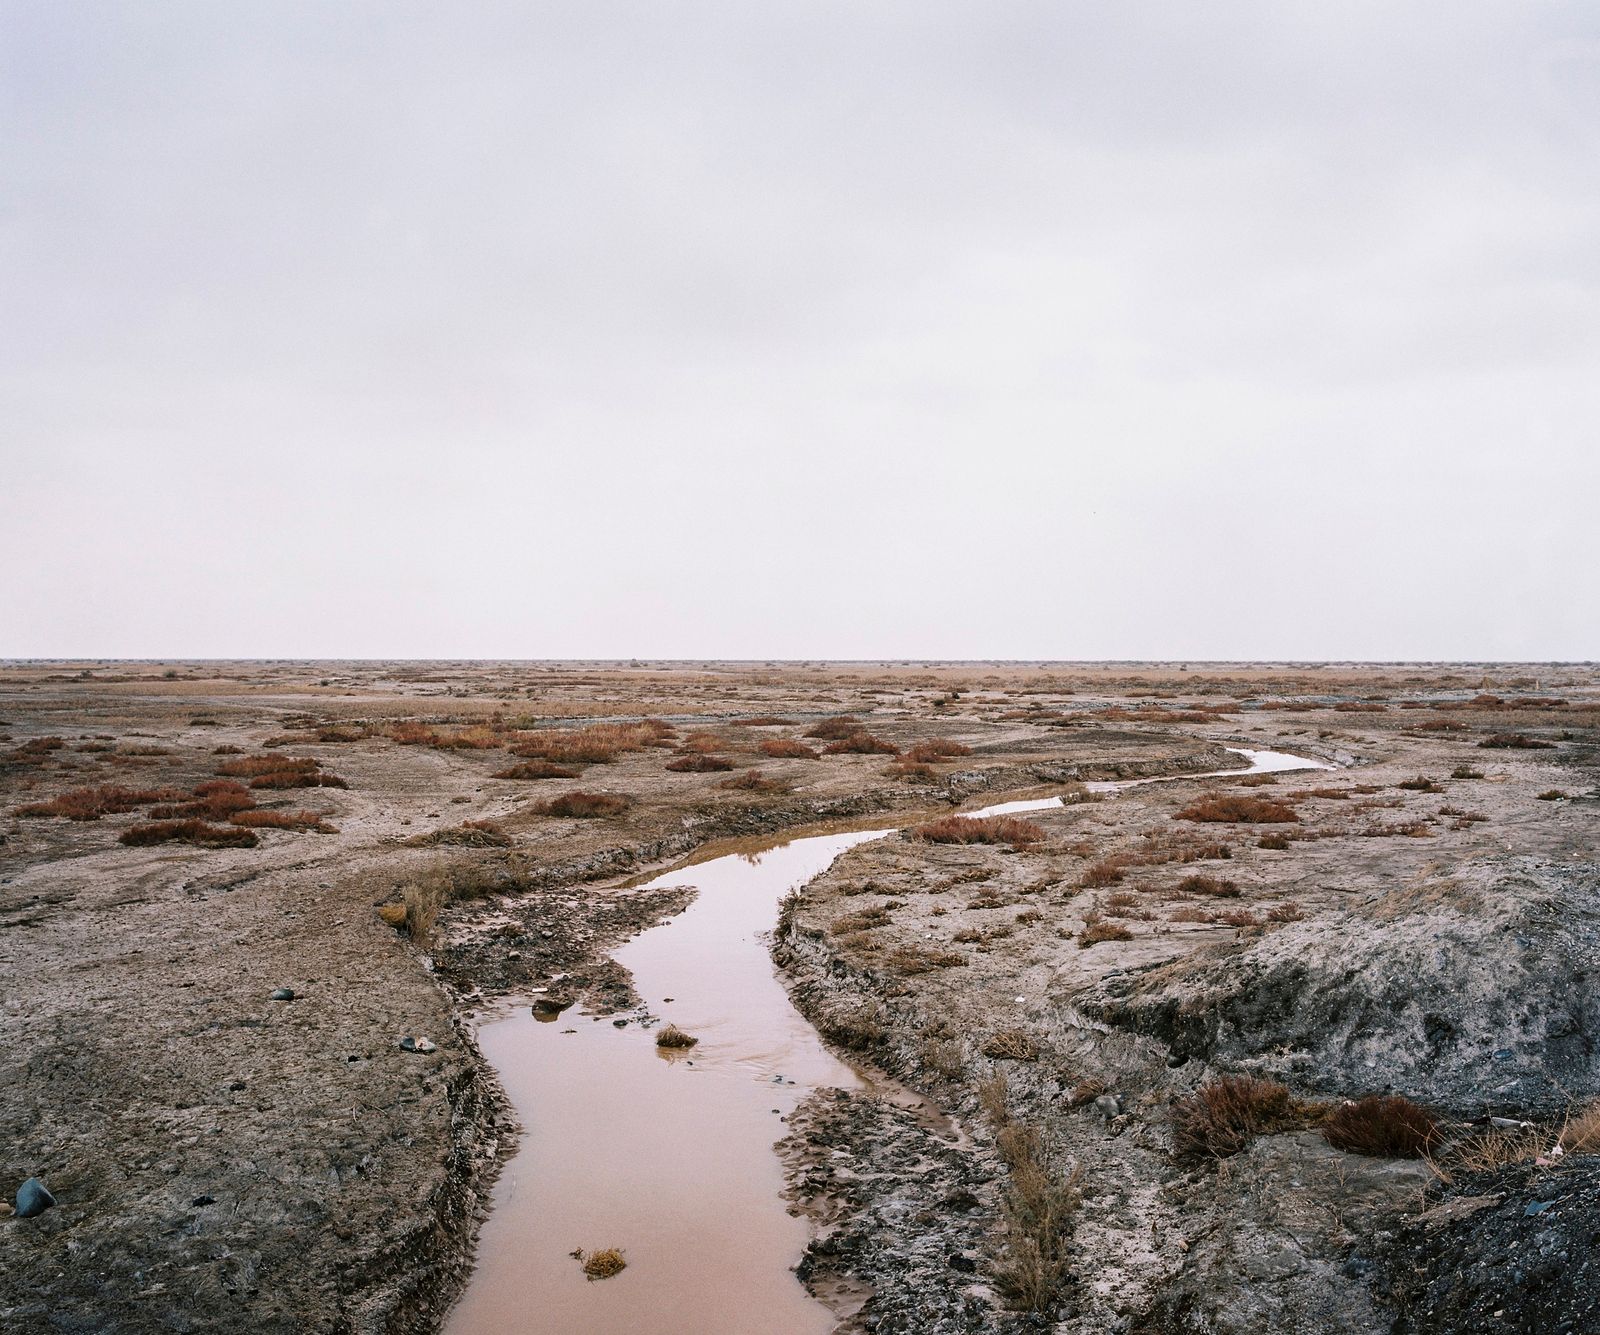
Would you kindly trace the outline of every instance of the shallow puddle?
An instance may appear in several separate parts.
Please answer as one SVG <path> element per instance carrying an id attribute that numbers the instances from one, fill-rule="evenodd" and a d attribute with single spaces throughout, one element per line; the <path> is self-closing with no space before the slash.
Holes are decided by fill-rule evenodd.
<path id="1" fill-rule="evenodd" d="M 655 1047 L 654 1032 L 570 1009 L 551 1022 L 536 1020 L 526 1005 L 478 1030 L 478 1039 L 528 1131 L 497 1184 L 469 1286 L 446 1325 L 447 1335 L 744 1335 L 760 1331 L 824 1335 L 836 1324 L 829 1311 L 809 1296 L 791 1272 L 808 1241 L 808 1224 L 785 1210 L 781 1167 L 773 1149 L 789 1113 L 813 1087 L 859 1087 L 862 1078 L 828 1052 L 814 1029 L 793 1007 L 776 975 L 765 944 L 784 894 L 820 874 L 846 849 L 893 832 L 880 830 L 801 837 L 758 853 L 727 855 L 664 874 L 650 884 L 696 886 L 699 894 L 686 912 L 636 938 L 618 952 L 648 1010 L 699 1038 L 698 1046 L 670 1058 Z M 622 1249 L 628 1267 L 613 1279 L 587 1281 L 573 1250 Z M 1318 762 L 1274 752 L 1241 751 L 1253 771 L 1327 767 Z M 1061 804 L 1051 798 L 994 805 L 975 815 L 1037 810 Z M 1089 785 L 1107 791 L 1157 780 Z"/>

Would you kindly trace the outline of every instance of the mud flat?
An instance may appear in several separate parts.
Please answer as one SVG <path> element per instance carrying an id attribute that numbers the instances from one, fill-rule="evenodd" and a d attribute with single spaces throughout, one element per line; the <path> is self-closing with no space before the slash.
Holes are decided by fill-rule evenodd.
<path id="1" fill-rule="evenodd" d="M 0 1219 L 0 1319 L 18 1330 L 436 1330 L 462 1286 L 499 1171 L 523 1131 L 471 1035 L 511 999 L 560 986 L 585 1020 L 540 1028 L 577 1060 L 673 1011 L 628 956 L 693 899 L 686 882 L 650 884 L 664 864 L 823 823 L 902 825 L 987 802 L 1079 795 L 1078 784 L 1223 768 L 1231 746 L 1319 754 L 1341 770 L 1238 791 L 1281 798 L 1298 816 L 1286 848 L 1259 848 L 1263 828 L 1176 822 L 1177 808 L 1232 781 L 1184 778 L 1031 814 L 1047 837 L 1020 850 L 889 838 L 848 851 L 791 905 L 775 948 L 796 1003 L 864 1083 L 806 1078 L 817 1092 L 761 1113 L 786 1140 L 769 1178 L 818 1231 L 799 1267 L 810 1289 L 852 1329 L 1384 1329 L 1397 1312 L 1438 1330 L 1585 1328 L 1583 1152 L 1549 1168 L 1526 1156 L 1450 1173 L 1332 1151 L 1312 1123 L 1259 1136 L 1220 1164 L 1173 1160 L 1168 1107 L 1224 1071 L 1275 1077 L 1308 1104 L 1390 1087 L 1432 1105 L 1451 1127 L 1487 1113 L 1551 1125 L 1594 1091 L 1584 961 L 1593 943 L 1595 682 L 1585 669 L 1235 666 L 324 664 L 16 664 L 0 667 L 0 963 L 6 977 L 7 1082 L 0 1086 L 0 1194 L 39 1175 L 58 1203 L 33 1219 Z M 1009 1171 L 998 1150 L 992 1076 L 1006 1075 L 1004 1120 L 1034 1130 L 1053 1171 L 1082 1166 L 1066 1271 L 1039 1314 L 1020 1311 L 1006 1283 Z M 549 735 L 651 718 L 669 730 L 550 779 L 496 777 L 551 750 Z M 256 841 L 121 843 L 168 808 L 171 819 L 251 831 Z M 1473 1304 L 1531 1281 L 1523 1307 L 1551 1324 L 1509 1327 Z M 804 734 L 845 713 L 884 746 L 851 750 Z M 249 807 L 213 789 L 227 766 L 275 757 L 313 766 L 236 775 Z M 601 1303 L 649 1270 L 641 1251 L 618 1278 L 577 1287 L 573 1302 Z M 875 1070 L 932 1099 L 945 1120 L 874 1094 Z M 1458 1236 L 1476 1209 L 1501 1251 L 1463 1260 Z M 587 792 L 620 799 L 605 815 L 563 816 L 551 800 Z M 1179 844 L 1227 843 L 1227 862 L 1159 860 Z M 1236 882 L 1221 899 L 1176 885 L 1200 872 Z M 913 761 L 886 754 L 939 739 L 965 749 Z M 1120 881 L 1084 887 L 1087 869 L 1126 854 Z M 1090 912 L 1130 934 L 1080 946 Z M 1560 1265 L 1502 1267 L 1511 1241 Z M 585 1234 L 571 1248 L 628 1244 Z"/>

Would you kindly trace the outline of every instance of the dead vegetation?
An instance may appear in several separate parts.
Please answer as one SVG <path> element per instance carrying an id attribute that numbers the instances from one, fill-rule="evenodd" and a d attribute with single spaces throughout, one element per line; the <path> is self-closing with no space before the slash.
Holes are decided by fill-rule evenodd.
<path id="1" fill-rule="evenodd" d="M 512 836 L 496 823 L 486 820 L 468 820 L 457 826 L 440 829 L 407 841 L 411 846 L 452 846 L 482 848 L 509 847 L 514 843 Z"/>
<path id="2" fill-rule="evenodd" d="M 1193 1094 L 1172 1104 L 1170 1115 L 1174 1153 L 1181 1159 L 1225 1158 L 1244 1150 L 1255 1136 L 1300 1128 L 1310 1121 L 1313 1111 L 1293 1098 L 1286 1087 L 1277 1082 L 1249 1076 L 1227 1076 L 1199 1087 Z"/>
<path id="3" fill-rule="evenodd" d="M 1047 1152 L 1040 1129 L 1013 1117 L 1008 1083 L 1003 1075 L 995 1075 L 978 1085 L 978 1098 L 993 1127 L 996 1147 L 1007 1171 L 1007 1182 L 1003 1205 L 1001 1250 L 993 1268 L 1002 1291 L 1021 1310 L 1044 1313 L 1055 1307 L 1069 1272 L 1074 1217 L 1082 1201 L 1083 1168 L 1075 1161 L 1060 1168 Z"/>
<path id="4" fill-rule="evenodd" d="M 1329 1113 L 1321 1125 L 1324 1137 L 1334 1148 L 1371 1157 L 1396 1158 L 1421 1158 L 1438 1143 L 1441 1134 L 1437 1119 L 1426 1109 L 1400 1095 L 1370 1095 L 1356 1101 L 1343 1103 Z"/>
<path id="5" fill-rule="evenodd" d="M 687 1033 L 672 1023 L 668 1023 L 656 1033 L 655 1044 L 658 1048 L 669 1049 L 688 1049 L 698 1044 L 699 1039 Z"/>
<path id="6" fill-rule="evenodd" d="M 216 826 L 197 819 L 183 819 L 151 822 L 132 826 L 122 832 L 118 841 L 125 845 L 139 847 L 172 842 L 181 842 L 200 847 L 217 848 L 235 847 L 244 848 L 255 847 L 259 842 L 255 832 L 233 825 Z"/>
<path id="7" fill-rule="evenodd" d="M 586 1253 L 580 1249 L 573 1253 L 574 1258 L 580 1260 L 586 1279 L 591 1282 L 606 1279 L 616 1275 L 626 1268 L 626 1262 L 622 1250 L 614 1248 L 607 1248 Z"/>
<path id="8" fill-rule="evenodd" d="M 536 810 L 548 815 L 582 819 L 605 818 L 620 815 L 631 806 L 631 799 L 619 794 L 575 790 L 537 805 Z"/>
<path id="9" fill-rule="evenodd" d="M 496 772 L 491 776 L 498 779 L 519 780 L 534 780 L 578 777 L 580 770 L 569 766 L 556 764 L 547 760 L 528 760 Z"/>
<path id="10" fill-rule="evenodd" d="M 1293 809 L 1279 802 L 1252 796 L 1229 794 L 1198 800 L 1179 810 L 1173 818 L 1194 822 L 1263 824 L 1268 823 L 1298 823 L 1299 817 Z"/>
<path id="11" fill-rule="evenodd" d="M 764 755 L 778 759 L 787 758 L 813 760 L 818 758 L 818 753 L 801 741 L 787 738 L 774 738 L 761 741 L 759 748 Z"/>
<path id="12" fill-rule="evenodd" d="M 1044 829 L 1035 823 L 1018 817 L 1008 816 L 975 817 L 965 816 L 949 816 L 914 828 L 910 833 L 912 837 L 924 842 L 950 844 L 1003 844 L 1018 847 L 1041 842 L 1047 837 Z"/>

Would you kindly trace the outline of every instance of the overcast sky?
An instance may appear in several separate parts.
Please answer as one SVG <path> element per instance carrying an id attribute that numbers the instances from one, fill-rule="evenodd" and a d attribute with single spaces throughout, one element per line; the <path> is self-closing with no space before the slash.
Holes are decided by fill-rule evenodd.
<path id="1" fill-rule="evenodd" d="M 71 3 L 0 3 L 0 656 L 451 656 L 1600 658 L 1600 13 L 1592 3 L 861 3 Z"/>

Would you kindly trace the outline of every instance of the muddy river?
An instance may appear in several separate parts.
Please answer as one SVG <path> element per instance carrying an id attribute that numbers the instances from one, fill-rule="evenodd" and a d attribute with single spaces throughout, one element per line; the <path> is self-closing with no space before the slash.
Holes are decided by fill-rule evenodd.
<path id="1" fill-rule="evenodd" d="M 479 1241 L 473 1278 L 446 1325 L 447 1335 L 743 1335 L 755 1331 L 824 1335 L 836 1324 L 830 1312 L 808 1295 L 791 1271 L 808 1241 L 808 1224 L 785 1209 L 781 1168 L 773 1148 L 796 1104 L 816 1086 L 859 1087 L 864 1077 L 829 1053 L 811 1025 L 795 1010 L 775 974 L 765 943 L 784 895 L 820 874 L 847 848 L 894 832 L 885 829 L 798 838 L 755 853 L 723 856 L 667 873 L 650 884 L 695 886 L 699 894 L 684 913 L 634 939 L 618 952 L 649 1012 L 699 1038 L 697 1046 L 669 1054 L 655 1046 L 654 1031 L 569 1009 L 551 1021 L 536 1019 L 526 1003 L 479 1028 L 478 1040 L 529 1131 L 501 1176 Z M 620 1248 L 627 1268 L 610 1280 L 588 1281 L 573 1251 Z M 1277 752 L 1240 750 L 1249 767 L 1220 774 L 1329 767 L 1320 762 Z M 1061 798 L 1000 803 L 969 815 L 1048 809 Z M 1102 792 L 1162 779 L 1088 785 Z"/>

